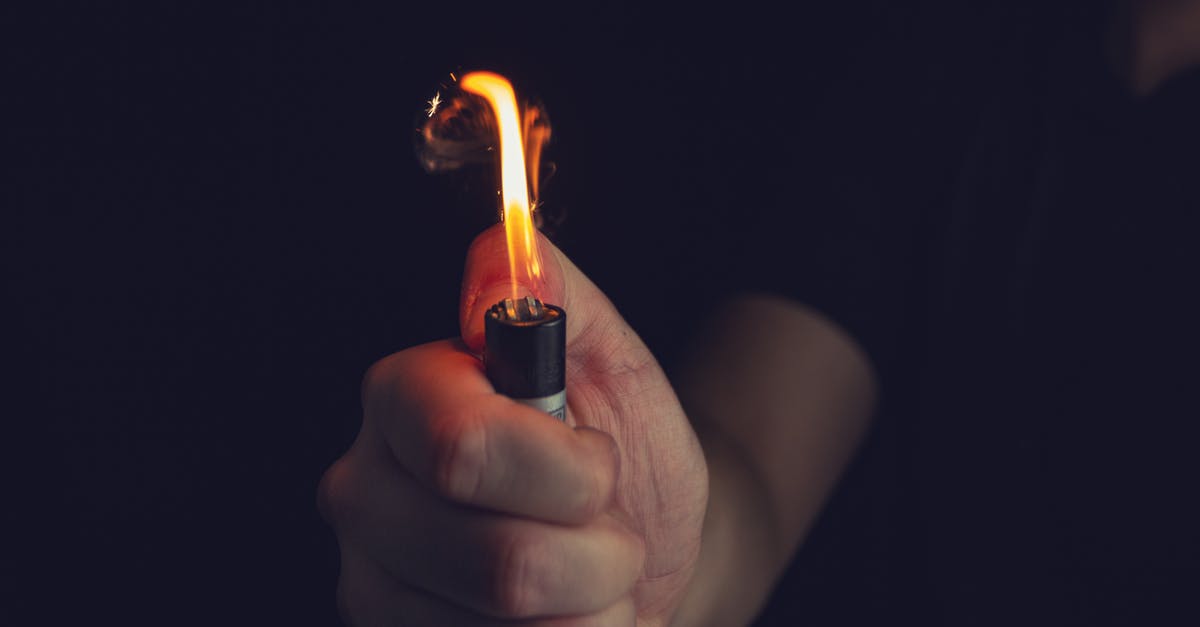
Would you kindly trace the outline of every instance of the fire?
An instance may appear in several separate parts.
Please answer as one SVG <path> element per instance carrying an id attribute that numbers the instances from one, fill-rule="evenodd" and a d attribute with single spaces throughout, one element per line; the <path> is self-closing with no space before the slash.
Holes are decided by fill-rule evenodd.
<path id="1" fill-rule="evenodd" d="M 505 77 L 489 72 L 473 72 L 463 76 L 459 82 L 462 89 L 486 99 L 493 110 L 499 134 L 502 206 L 505 228 L 513 299 L 518 300 L 520 286 L 525 285 L 529 290 L 540 284 L 541 266 L 535 235 L 527 178 L 523 126 L 513 87 Z"/>

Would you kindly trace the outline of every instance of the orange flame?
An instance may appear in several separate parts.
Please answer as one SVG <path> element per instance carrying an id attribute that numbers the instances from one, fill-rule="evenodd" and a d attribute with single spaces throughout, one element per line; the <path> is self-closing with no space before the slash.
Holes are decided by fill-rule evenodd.
<path id="1" fill-rule="evenodd" d="M 499 132 L 502 208 L 505 227 L 513 300 L 519 299 L 519 286 L 524 285 L 530 289 L 539 283 L 541 266 L 532 218 L 526 167 L 523 130 L 514 91 L 508 80 L 497 74 L 489 72 L 473 72 L 463 76 L 460 81 L 461 88 L 486 99 L 493 110 Z"/>

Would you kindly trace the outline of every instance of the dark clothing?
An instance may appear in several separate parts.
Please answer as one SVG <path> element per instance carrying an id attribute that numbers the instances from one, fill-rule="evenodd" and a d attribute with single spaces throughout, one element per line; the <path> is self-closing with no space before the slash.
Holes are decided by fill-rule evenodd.
<path id="1" fill-rule="evenodd" d="M 1180 75 L 1145 98 L 1136 98 L 1117 80 L 1106 59 L 1099 12 L 1015 33 L 998 57 L 946 61 L 939 67 L 974 67 L 975 75 L 928 72 L 932 78 L 884 81 L 879 100 L 852 109 L 853 118 L 832 116 L 827 147 L 810 165 L 822 185 L 812 223 L 802 223 L 789 245 L 762 246 L 790 275 L 774 278 L 789 296 L 813 305 L 847 328 L 872 355 L 884 392 L 875 432 L 826 518 L 780 588 L 762 624 L 859 624 L 996 625 L 1199 624 L 1194 592 L 1200 580 L 1200 501 L 1195 497 L 1200 460 L 1196 453 L 1197 319 L 1196 276 L 1200 261 L 1194 242 L 1200 221 L 1200 71 Z M 912 88 L 925 88 L 929 106 L 889 106 L 876 122 L 865 118 L 897 84 Z"/>

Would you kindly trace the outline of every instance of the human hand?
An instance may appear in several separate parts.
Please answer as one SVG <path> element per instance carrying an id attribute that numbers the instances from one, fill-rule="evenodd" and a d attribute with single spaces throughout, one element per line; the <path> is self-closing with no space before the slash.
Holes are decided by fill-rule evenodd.
<path id="1" fill-rule="evenodd" d="M 345 616 L 352 625 L 666 625 L 679 604 L 698 556 L 707 495 L 707 469 L 697 440 L 659 364 L 602 293 L 560 252 L 540 235 L 545 281 L 538 294 L 568 311 L 566 360 L 568 407 L 566 424 L 495 393 L 476 355 L 482 351 L 484 310 L 510 293 L 503 229 L 496 227 L 479 236 L 468 253 L 460 310 L 461 339 L 436 342 L 398 352 L 372 366 L 363 382 L 363 426 L 351 449 L 326 472 L 319 491 L 322 511 L 338 536 L 342 557 L 338 596 Z"/>

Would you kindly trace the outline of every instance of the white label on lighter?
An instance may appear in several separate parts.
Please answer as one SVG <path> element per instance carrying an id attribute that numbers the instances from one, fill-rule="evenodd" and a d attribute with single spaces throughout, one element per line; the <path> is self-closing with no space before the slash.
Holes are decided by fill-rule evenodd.
<path id="1" fill-rule="evenodd" d="M 565 390 L 549 396 L 523 399 L 512 399 L 521 403 L 548 413 L 553 417 L 561 421 L 565 421 Z"/>

